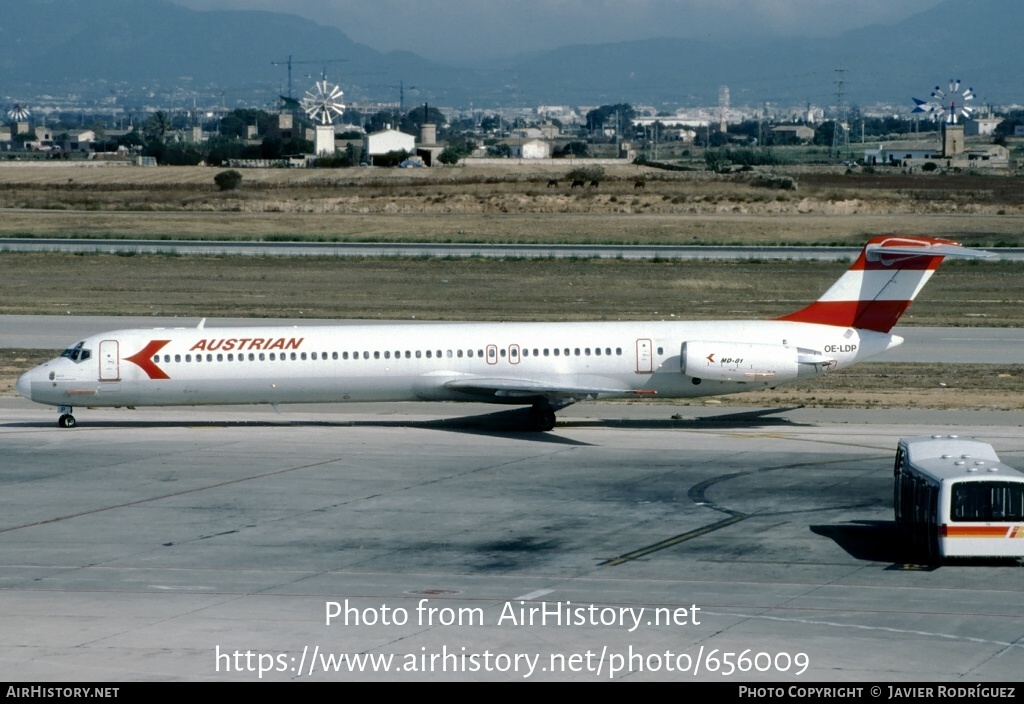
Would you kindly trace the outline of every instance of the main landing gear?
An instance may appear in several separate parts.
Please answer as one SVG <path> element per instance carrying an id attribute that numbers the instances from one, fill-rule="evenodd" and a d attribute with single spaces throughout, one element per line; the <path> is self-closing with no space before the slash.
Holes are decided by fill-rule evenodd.
<path id="1" fill-rule="evenodd" d="M 57 423 L 59 428 L 74 428 L 76 425 L 76 420 L 72 414 L 73 408 L 69 406 L 61 406 L 59 408 L 60 416 Z"/>
<path id="2" fill-rule="evenodd" d="M 534 404 L 530 411 L 530 422 L 534 430 L 544 432 L 552 430 L 556 423 L 556 417 L 555 412 L 551 405 L 547 403 Z"/>

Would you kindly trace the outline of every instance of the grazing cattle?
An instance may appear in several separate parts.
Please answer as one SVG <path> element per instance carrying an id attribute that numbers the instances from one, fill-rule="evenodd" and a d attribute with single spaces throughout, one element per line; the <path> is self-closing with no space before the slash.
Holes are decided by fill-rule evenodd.
<path id="1" fill-rule="evenodd" d="M 640 180 L 636 180 L 634 183 L 634 189 L 645 189 L 646 185 L 646 181 L 641 179 Z"/>
<path id="2" fill-rule="evenodd" d="M 585 185 L 585 181 L 581 179 L 577 179 L 572 181 L 571 188 L 574 189 L 578 187 L 583 188 Z"/>
<path id="3" fill-rule="evenodd" d="M 559 181 L 556 179 L 549 179 L 547 183 L 547 187 L 549 188 L 556 187 L 559 185 Z"/>
<path id="4" fill-rule="evenodd" d="M 599 181 L 595 179 L 596 180 L 591 180 L 589 184 L 591 186 L 589 187 L 597 188 L 599 185 Z"/>

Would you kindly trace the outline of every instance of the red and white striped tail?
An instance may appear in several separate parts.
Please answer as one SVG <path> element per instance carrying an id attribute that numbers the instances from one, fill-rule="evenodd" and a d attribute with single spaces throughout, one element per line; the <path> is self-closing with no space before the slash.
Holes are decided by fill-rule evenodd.
<path id="1" fill-rule="evenodd" d="M 962 247 L 950 240 L 922 237 L 886 235 L 872 238 L 853 265 L 815 302 L 803 309 L 780 318 L 781 320 L 850 327 L 888 333 L 924 286 L 946 256 L 989 257 L 989 253 Z"/>

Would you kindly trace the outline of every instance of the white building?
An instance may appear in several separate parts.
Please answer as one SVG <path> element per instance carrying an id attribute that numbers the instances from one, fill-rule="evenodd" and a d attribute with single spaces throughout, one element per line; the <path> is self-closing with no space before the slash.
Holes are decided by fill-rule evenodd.
<path id="1" fill-rule="evenodd" d="M 942 144 L 936 142 L 912 141 L 881 143 L 878 148 L 873 150 L 864 150 L 864 163 L 868 165 L 907 165 L 916 161 L 941 160 L 943 156 Z"/>
<path id="2" fill-rule="evenodd" d="M 1003 118 L 998 118 L 988 117 L 986 118 L 976 118 L 966 121 L 964 125 L 966 136 L 992 136 L 995 132 L 996 127 L 1003 122 Z"/>
<path id="3" fill-rule="evenodd" d="M 552 152 L 550 143 L 539 139 L 511 139 L 501 142 L 508 145 L 510 149 L 510 157 L 522 159 L 543 159 L 550 158 Z"/>
<path id="4" fill-rule="evenodd" d="M 1009 150 L 999 145 L 981 145 L 965 149 L 961 146 L 959 150 L 951 150 L 951 154 L 944 154 L 942 143 L 915 142 L 895 142 L 881 145 L 875 150 L 864 150 L 864 161 L 865 165 L 884 165 L 906 167 L 921 167 L 930 162 L 940 167 L 976 169 L 983 168 L 1009 168 Z"/>
<path id="5" fill-rule="evenodd" d="M 404 151 L 409 154 L 414 154 L 416 150 L 415 136 L 392 129 L 387 129 L 365 136 L 363 142 L 363 153 L 372 163 L 376 163 L 380 158 L 391 152 L 399 152 Z"/>
<path id="6" fill-rule="evenodd" d="M 90 151 L 97 140 L 97 134 L 92 130 L 72 130 L 68 132 L 67 138 L 64 143 L 64 149 L 71 151 Z"/>

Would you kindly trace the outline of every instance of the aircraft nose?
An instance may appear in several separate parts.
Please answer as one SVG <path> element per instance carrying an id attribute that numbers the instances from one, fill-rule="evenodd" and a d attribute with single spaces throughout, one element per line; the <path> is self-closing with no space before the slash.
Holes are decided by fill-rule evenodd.
<path id="1" fill-rule="evenodd" d="M 27 399 L 31 400 L 31 383 L 34 370 L 21 374 L 16 383 L 16 387 L 19 394 Z"/>

